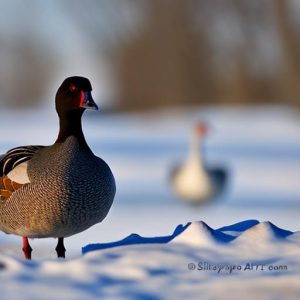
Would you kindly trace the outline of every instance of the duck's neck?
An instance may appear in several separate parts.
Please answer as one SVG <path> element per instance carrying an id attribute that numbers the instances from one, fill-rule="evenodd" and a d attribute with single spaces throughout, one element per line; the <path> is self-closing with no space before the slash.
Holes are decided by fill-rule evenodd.
<path id="1" fill-rule="evenodd" d="M 191 138 L 189 153 L 188 158 L 188 162 L 192 164 L 196 164 L 202 167 L 203 165 L 204 167 L 203 156 L 203 149 L 202 138 L 197 135 L 198 134 L 193 134 Z"/>
<path id="2" fill-rule="evenodd" d="M 82 129 L 82 125 L 81 121 L 82 115 L 82 111 L 74 112 L 68 112 L 61 114 L 59 114 L 59 132 L 58 137 L 55 143 L 61 143 L 65 141 L 68 137 L 72 136 L 76 137 L 80 145 L 86 149 L 90 150 L 85 139 Z"/>

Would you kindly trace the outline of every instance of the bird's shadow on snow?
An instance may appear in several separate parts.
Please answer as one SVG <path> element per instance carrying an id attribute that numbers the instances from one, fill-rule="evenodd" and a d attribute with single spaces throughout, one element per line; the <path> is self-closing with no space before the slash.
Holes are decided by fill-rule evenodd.
<path id="1" fill-rule="evenodd" d="M 82 248 L 82 254 L 98 250 L 102 250 L 112 248 L 123 246 L 135 245 L 156 244 L 166 244 L 170 242 L 181 235 L 193 224 L 201 224 L 202 228 L 201 230 L 205 229 L 208 233 L 216 242 L 224 244 L 229 243 L 236 239 L 238 235 L 232 235 L 232 232 L 242 233 L 260 223 L 256 220 L 247 220 L 229 226 L 225 226 L 218 229 L 213 229 L 203 222 L 198 222 L 192 223 L 190 222 L 185 225 L 178 225 L 172 234 L 167 236 L 153 237 L 143 237 L 135 233 L 132 234 L 121 240 L 113 242 L 107 243 L 103 243 L 91 244 L 87 245 Z M 285 237 L 289 235 L 290 232 L 286 232 Z"/>

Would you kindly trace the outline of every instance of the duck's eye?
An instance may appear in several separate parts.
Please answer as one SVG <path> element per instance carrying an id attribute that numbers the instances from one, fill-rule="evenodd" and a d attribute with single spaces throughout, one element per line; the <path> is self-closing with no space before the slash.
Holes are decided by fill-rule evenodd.
<path id="1" fill-rule="evenodd" d="M 77 86 L 73 85 L 70 85 L 69 89 L 72 93 L 73 92 L 77 90 Z"/>

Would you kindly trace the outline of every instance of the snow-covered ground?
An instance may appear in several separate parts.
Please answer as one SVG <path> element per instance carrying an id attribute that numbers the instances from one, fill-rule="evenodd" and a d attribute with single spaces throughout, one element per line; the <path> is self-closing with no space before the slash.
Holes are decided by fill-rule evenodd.
<path id="1" fill-rule="evenodd" d="M 0 283 L 1 290 L 5 292 L 5 299 L 40 299 L 41 293 L 50 299 L 99 299 L 100 295 L 118 299 L 181 299 L 185 297 L 198 300 L 200 292 L 204 299 L 220 298 L 228 291 L 233 299 L 240 299 L 243 290 L 243 299 L 270 299 L 290 299 L 300 294 L 298 286 L 300 270 L 299 247 L 300 241 L 298 232 L 278 240 L 277 229 L 268 223 L 261 223 L 251 228 L 238 231 L 230 230 L 221 234 L 241 235 L 229 243 L 214 243 L 215 235 L 202 223 L 194 223 L 168 244 L 129 245 L 92 252 L 81 257 L 81 247 L 96 243 L 108 243 L 122 239 L 134 232 L 148 237 L 169 235 L 178 224 L 201 220 L 215 228 L 249 219 L 268 220 L 280 227 L 293 231 L 300 231 L 300 116 L 298 112 L 286 107 L 236 108 L 213 108 L 156 112 L 146 114 L 108 115 L 86 112 L 84 119 L 84 130 L 91 148 L 111 166 L 117 180 L 117 195 L 110 213 L 103 223 L 66 240 L 68 261 L 64 262 L 55 260 L 55 240 L 32 240 L 34 262 L 28 263 L 21 259 L 21 239 L 0 233 L 0 261 L 3 265 Z M 205 144 L 207 164 L 225 167 L 229 174 L 228 183 L 224 192 L 219 198 L 204 206 L 190 207 L 172 195 L 168 180 L 171 167 L 185 157 L 193 124 L 199 119 L 207 121 L 210 128 Z M 0 154 L 12 147 L 29 144 L 52 144 L 57 134 L 58 126 L 54 110 L 42 109 L 38 111 L 0 111 L 1 127 Z M 288 270 L 217 272 L 198 270 L 188 270 L 188 264 L 201 262 L 224 263 L 244 266 L 251 263 L 279 266 L 287 265 Z"/>
<path id="2" fill-rule="evenodd" d="M 172 235 L 163 237 L 146 238 L 136 235 L 132 235 L 119 242 L 107 244 L 90 245 L 84 248 L 85 256 L 65 261 L 47 259 L 28 262 L 18 258 L 6 255 L 0 255 L 1 299 L 97 299 L 199 299 L 199 295 L 204 299 L 299 299 L 300 262 L 299 258 L 300 232 L 293 233 L 279 228 L 269 222 L 260 222 L 251 220 L 214 230 L 203 222 L 195 222 L 182 226 L 178 226 Z"/>

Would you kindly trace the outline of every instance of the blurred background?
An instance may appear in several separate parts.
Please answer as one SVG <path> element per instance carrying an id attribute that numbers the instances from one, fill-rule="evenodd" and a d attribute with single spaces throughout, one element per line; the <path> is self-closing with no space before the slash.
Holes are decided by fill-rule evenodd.
<path id="1" fill-rule="evenodd" d="M 64 77 L 75 72 L 84 73 L 93 78 L 95 87 L 108 108 L 121 111 L 192 105 L 217 104 L 291 104 L 299 107 L 300 103 L 299 81 L 300 73 L 300 4 L 298 0 L 289 1 L 273 0 L 262 1 L 218 0 L 160 0 L 156 1 L 144 0 L 89 0 L 84 2 L 76 0 L 48 0 L 44 1 L 30 0 L 25 3 L 20 0 L 2 1 L 0 3 L 1 12 L 0 27 L 0 69 L 1 105 L 19 108 L 38 103 L 53 94 L 48 94 L 52 87 Z"/>
<path id="2" fill-rule="evenodd" d="M 58 128 L 53 102 L 56 91 L 64 78 L 74 75 L 86 76 L 92 81 L 94 96 L 102 111 L 85 113 L 84 130 L 91 149 L 109 163 L 116 177 L 118 192 L 111 213 L 105 221 L 89 230 L 90 234 L 84 233 L 68 240 L 77 250 L 87 242 L 111 241 L 133 232 L 149 235 L 169 234 L 177 224 L 195 220 L 203 220 L 213 227 L 219 227 L 246 219 L 268 220 L 292 230 L 299 230 L 300 194 L 300 0 L 226 0 L 89 0 L 85 1 L 73 0 L 0 0 L 0 85 L 1 153 L 21 144 L 51 144 L 55 139 Z M 208 129 L 203 141 L 205 166 L 224 170 L 227 179 L 221 193 L 203 206 L 191 206 L 171 191 L 170 176 L 174 167 L 184 162 L 190 147 L 190 139 L 195 126 L 199 121 L 206 122 Z M 2 234 L 2 240 L 9 238 Z"/>

